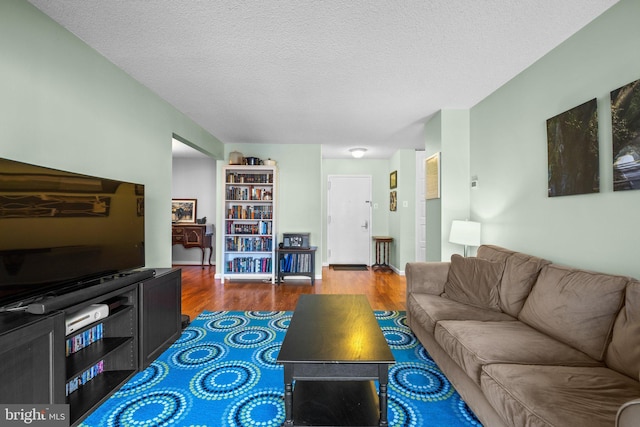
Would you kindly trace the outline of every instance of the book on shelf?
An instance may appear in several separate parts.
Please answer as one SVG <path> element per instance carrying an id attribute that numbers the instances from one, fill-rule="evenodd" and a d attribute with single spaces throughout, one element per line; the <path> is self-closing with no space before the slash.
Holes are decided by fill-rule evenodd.
<path id="1" fill-rule="evenodd" d="M 236 252 L 264 252 L 271 251 L 273 247 L 273 240 L 269 237 L 240 237 L 236 236 L 234 237 L 226 237 L 225 242 L 226 242 L 225 246 L 227 251 Z"/>
<path id="2" fill-rule="evenodd" d="M 232 221 L 227 222 L 226 229 L 227 235 L 272 235 L 272 222 L 270 221 L 261 220 L 255 223 L 236 223 Z"/>
<path id="3" fill-rule="evenodd" d="M 280 263 L 280 272 L 285 273 L 309 272 L 311 267 L 311 254 L 307 253 L 288 253 L 283 255 L 282 255 L 279 261 Z"/>
<path id="4" fill-rule="evenodd" d="M 238 257 L 226 262 L 226 273 L 271 273 L 272 269 L 272 259 L 269 257 Z"/>
<path id="5" fill-rule="evenodd" d="M 100 323 L 81 333 L 66 339 L 65 346 L 65 350 L 66 356 L 68 356 L 79 351 L 88 346 L 102 339 L 104 331 L 103 325 L 104 324 Z"/>
<path id="6" fill-rule="evenodd" d="M 66 383 L 66 397 L 77 390 L 82 386 L 86 384 L 98 375 L 104 371 L 104 361 L 100 359 L 100 361 L 76 377 L 72 379 Z"/>

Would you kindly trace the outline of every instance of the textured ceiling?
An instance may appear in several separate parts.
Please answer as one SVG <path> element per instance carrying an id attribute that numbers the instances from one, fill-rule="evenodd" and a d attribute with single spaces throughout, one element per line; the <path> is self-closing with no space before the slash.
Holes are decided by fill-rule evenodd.
<path id="1" fill-rule="evenodd" d="M 30 2 L 225 143 L 301 143 L 322 144 L 324 158 L 347 157 L 349 147 L 367 147 L 367 157 L 387 158 L 398 148 L 424 148 L 423 125 L 439 109 L 469 109 L 484 98 L 617 2 L 617 0 L 306 0 L 203 1 L 181 0 L 29 0 Z"/>

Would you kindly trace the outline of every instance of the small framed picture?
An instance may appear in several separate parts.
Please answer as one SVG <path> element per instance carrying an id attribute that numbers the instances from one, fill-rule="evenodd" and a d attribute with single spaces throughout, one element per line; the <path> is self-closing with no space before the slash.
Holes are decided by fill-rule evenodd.
<path id="1" fill-rule="evenodd" d="M 390 211 L 396 211 L 397 209 L 397 192 L 395 191 L 391 191 L 390 194 Z"/>
<path id="2" fill-rule="evenodd" d="M 397 171 L 394 171 L 390 173 L 390 189 L 395 189 L 397 186 Z"/>
<path id="3" fill-rule="evenodd" d="M 197 199 L 172 199 L 172 223 L 196 223 L 196 217 Z"/>

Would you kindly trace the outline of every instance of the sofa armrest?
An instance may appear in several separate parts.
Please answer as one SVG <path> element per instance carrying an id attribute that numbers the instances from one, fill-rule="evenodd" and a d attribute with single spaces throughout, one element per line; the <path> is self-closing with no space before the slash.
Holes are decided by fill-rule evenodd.
<path id="1" fill-rule="evenodd" d="M 622 405 L 619 409 L 616 418 L 616 427 L 635 427 L 640 425 L 640 398 L 629 401 Z"/>
<path id="2" fill-rule="evenodd" d="M 406 264 L 405 271 L 407 287 L 407 295 L 414 293 L 426 293 L 436 295 L 440 295 L 444 290 L 444 286 L 448 277 L 450 262 L 412 262 Z"/>

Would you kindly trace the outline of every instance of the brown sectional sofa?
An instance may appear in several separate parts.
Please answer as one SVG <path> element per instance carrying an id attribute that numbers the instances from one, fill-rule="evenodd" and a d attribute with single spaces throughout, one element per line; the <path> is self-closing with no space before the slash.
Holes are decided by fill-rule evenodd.
<path id="1" fill-rule="evenodd" d="M 469 258 L 453 255 L 450 262 L 408 263 L 406 267 L 407 297 L 407 323 L 465 401 L 485 426 L 582 426 L 640 426 L 640 282 L 627 277 L 597 273 L 558 265 L 537 257 L 490 245 L 479 247 L 477 257 Z"/>

